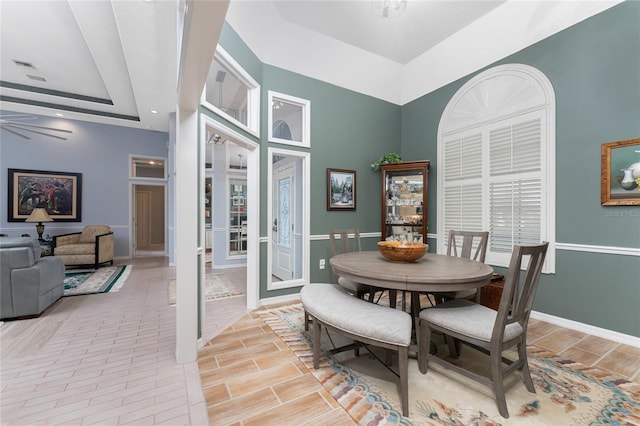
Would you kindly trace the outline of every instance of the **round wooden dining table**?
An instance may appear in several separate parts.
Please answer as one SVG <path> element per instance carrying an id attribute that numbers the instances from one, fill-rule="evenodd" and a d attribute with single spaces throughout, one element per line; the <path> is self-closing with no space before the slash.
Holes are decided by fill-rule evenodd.
<path id="1" fill-rule="evenodd" d="M 415 262 L 405 263 L 389 261 L 377 251 L 361 251 L 340 254 L 331 258 L 330 263 L 335 274 L 359 283 L 367 284 L 382 288 L 415 292 L 448 292 L 480 288 L 489 282 L 494 269 L 484 263 L 460 257 L 428 253 L 422 258 Z"/>

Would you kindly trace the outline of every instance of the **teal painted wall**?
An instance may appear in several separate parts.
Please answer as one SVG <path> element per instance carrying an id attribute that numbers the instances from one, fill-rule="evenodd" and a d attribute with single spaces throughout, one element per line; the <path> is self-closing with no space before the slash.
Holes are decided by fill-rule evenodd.
<path id="1" fill-rule="evenodd" d="M 600 202 L 600 147 L 602 143 L 640 136 L 640 25 L 640 2 L 625 2 L 493 64 L 522 63 L 538 68 L 549 78 L 555 90 L 557 105 L 556 153 L 557 197 L 557 243 L 615 247 L 640 248 L 640 207 L 601 207 Z M 431 233 L 436 233 L 437 197 L 436 184 L 437 166 L 437 127 L 444 108 L 458 89 L 481 70 L 441 88 L 401 107 L 259 62 L 229 26 L 225 26 L 220 43 L 262 86 L 262 136 L 258 142 L 262 145 L 262 205 L 266 206 L 266 125 L 267 91 L 271 90 L 311 100 L 311 281 L 331 281 L 330 269 L 318 270 L 319 258 L 330 258 L 328 240 L 312 237 L 326 234 L 331 227 L 358 226 L 362 232 L 379 232 L 380 212 L 380 175 L 370 170 L 369 165 L 383 153 L 394 151 L 401 153 L 405 160 L 432 160 L 429 177 L 428 222 Z M 543 277 L 535 305 L 537 311 L 640 337 L 640 262 L 637 257 L 562 250 L 557 251 L 556 274 Z M 352 212 L 326 211 L 326 171 L 327 167 L 357 170 L 357 210 Z M 264 277 L 260 285 L 260 297 L 270 297 L 297 292 L 297 288 L 268 293 Z M 266 248 L 261 246 L 261 277 L 266 274 Z M 266 236 L 266 210 L 261 215 L 262 236 Z M 365 249 L 375 249 L 375 240 L 364 238 Z"/>
<path id="2" fill-rule="evenodd" d="M 546 75 L 553 85 L 556 97 L 556 236 L 558 244 L 577 244 L 613 247 L 640 248 L 640 206 L 604 207 L 600 205 L 600 148 L 602 143 L 640 137 L 640 2 L 626 2 L 563 31 L 494 64 L 521 63 L 536 67 Z M 557 250 L 556 274 L 543 277 L 534 308 L 541 312 L 640 337 L 640 261 L 638 257 Z M 458 89 L 478 73 L 474 73 L 418 99 L 402 107 L 402 155 L 406 157 L 425 157 L 433 161 L 430 175 L 429 222 L 431 231 L 436 229 L 437 128 L 444 108 Z"/>
<path id="3" fill-rule="evenodd" d="M 311 235 L 327 235 L 330 228 L 358 227 L 362 233 L 380 231 L 380 174 L 371 170 L 370 165 L 384 153 L 399 150 L 400 107 L 390 103 L 276 67 L 260 63 L 229 25 L 225 23 L 219 43 L 261 86 L 261 127 L 259 140 L 203 108 L 201 111 L 250 137 L 261 145 L 260 221 L 261 237 L 267 237 L 270 228 L 267 224 L 267 194 L 268 146 L 311 152 L 311 218 L 310 229 Z M 311 148 L 307 149 L 267 142 L 268 94 L 269 90 L 309 100 L 311 116 Z M 326 168 L 356 170 L 356 211 L 326 211 Z M 312 238 L 310 252 L 311 280 L 316 282 L 333 280 L 329 266 L 323 270 L 318 269 L 319 258 L 330 259 L 329 240 Z M 260 251 L 260 298 L 273 297 L 299 292 L 299 288 L 267 291 L 266 243 L 262 243 Z M 375 249 L 375 242 L 365 238 L 365 247 Z"/>

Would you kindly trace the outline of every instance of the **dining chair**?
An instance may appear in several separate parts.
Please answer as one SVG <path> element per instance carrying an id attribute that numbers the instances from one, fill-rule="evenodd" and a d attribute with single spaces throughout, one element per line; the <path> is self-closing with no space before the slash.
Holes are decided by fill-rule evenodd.
<path id="1" fill-rule="evenodd" d="M 463 231 L 451 230 L 449 236 L 447 248 L 447 255 L 461 257 L 478 261 L 484 263 L 488 244 L 489 232 L 483 231 Z M 440 301 L 444 301 L 458 298 L 475 299 L 478 303 L 480 292 L 475 288 L 470 290 L 466 290 L 454 292 L 438 294 Z"/>
<path id="2" fill-rule="evenodd" d="M 514 246 L 498 311 L 492 309 L 465 299 L 456 299 L 422 310 L 419 317 L 418 362 L 420 372 L 426 375 L 429 362 L 434 362 L 490 387 L 493 391 L 500 414 L 505 418 L 509 417 L 505 396 L 504 378 L 517 370 L 522 370 L 522 378 L 528 391 L 536 393 L 530 374 L 526 350 L 526 338 L 528 322 L 549 242 L 544 242 L 538 245 L 526 246 Z M 438 331 L 452 337 L 489 355 L 490 375 L 483 375 L 464 369 L 464 360 L 456 360 L 457 365 L 429 353 L 432 331 Z M 503 351 L 517 346 L 517 359 L 513 360 L 503 357 Z"/>
<path id="3" fill-rule="evenodd" d="M 359 229 L 356 228 L 352 229 L 330 229 L 329 234 L 331 253 L 332 257 L 344 253 L 356 251 L 361 251 L 361 243 Z M 346 289 L 357 297 L 363 300 L 368 294 L 368 301 L 373 302 L 375 297 L 375 293 L 383 290 L 369 285 L 360 283 L 338 276 L 334 274 L 334 279 L 338 284 Z M 349 239 L 349 235 L 354 235 L 353 239 Z"/>

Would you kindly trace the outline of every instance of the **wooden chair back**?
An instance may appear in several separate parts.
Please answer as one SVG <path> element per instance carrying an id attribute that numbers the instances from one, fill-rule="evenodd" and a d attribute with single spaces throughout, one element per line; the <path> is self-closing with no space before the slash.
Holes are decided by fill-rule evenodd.
<path id="1" fill-rule="evenodd" d="M 447 255 L 467 258 L 484 263 L 488 244 L 489 232 L 484 231 L 480 232 L 450 230 L 447 251 Z"/>
<path id="2" fill-rule="evenodd" d="M 549 242 L 544 242 L 538 245 L 526 246 L 514 246 L 506 279 L 492 335 L 492 344 L 501 345 L 503 340 L 505 329 L 508 325 L 518 322 L 526 334 L 528 322 L 541 274 Z M 529 257 L 525 268 L 522 267 L 525 256 Z"/>
<path id="3" fill-rule="evenodd" d="M 332 257 L 339 254 L 356 251 L 361 251 L 361 247 L 360 234 L 358 228 L 352 229 L 331 229 L 329 233 Z M 355 236 L 350 241 L 349 235 Z M 339 238 L 339 243 L 336 239 Z"/>

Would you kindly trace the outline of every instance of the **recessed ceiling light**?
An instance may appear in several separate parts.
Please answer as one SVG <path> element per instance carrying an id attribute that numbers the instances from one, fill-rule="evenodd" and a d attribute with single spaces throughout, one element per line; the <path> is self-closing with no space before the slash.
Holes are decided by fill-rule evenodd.
<path id="1" fill-rule="evenodd" d="M 56 113 L 54 114 L 58 117 L 63 117 L 65 116 L 61 113 Z"/>
<path id="2" fill-rule="evenodd" d="M 151 110 L 150 112 L 154 114 L 157 114 L 159 112 L 156 110 Z"/>

